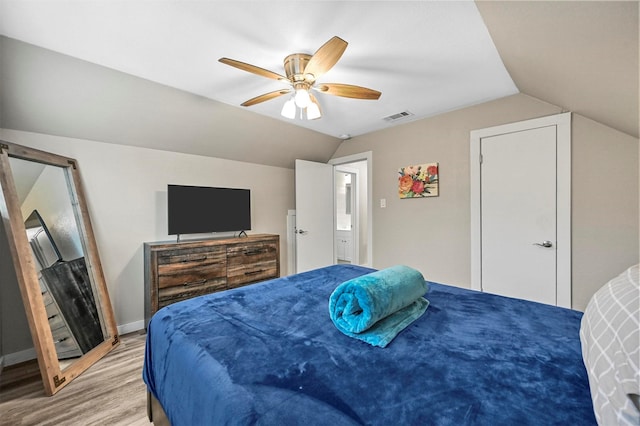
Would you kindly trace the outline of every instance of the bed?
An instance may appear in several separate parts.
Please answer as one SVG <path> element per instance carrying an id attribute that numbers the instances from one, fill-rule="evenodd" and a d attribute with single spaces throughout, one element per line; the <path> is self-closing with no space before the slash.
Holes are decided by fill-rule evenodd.
<path id="1" fill-rule="evenodd" d="M 428 282 L 428 310 L 383 349 L 341 334 L 332 323 L 328 313 L 328 298 L 340 283 L 374 270 L 349 264 L 333 266 L 176 303 L 158 311 L 149 323 L 143 377 L 152 400 L 174 426 L 240 424 L 277 425 L 544 425 L 596 425 L 579 335 L 582 312 Z"/>

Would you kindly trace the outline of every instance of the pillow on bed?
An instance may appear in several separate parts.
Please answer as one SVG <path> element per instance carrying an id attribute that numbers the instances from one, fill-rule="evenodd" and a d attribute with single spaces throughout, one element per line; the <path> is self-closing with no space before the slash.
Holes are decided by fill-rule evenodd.
<path id="1" fill-rule="evenodd" d="M 606 284 L 594 294 L 588 305 L 582 318 L 580 334 L 584 364 L 587 370 L 596 419 L 600 425 L 640 425 L 640 303 L 639 266 L 635 265 Z"/>

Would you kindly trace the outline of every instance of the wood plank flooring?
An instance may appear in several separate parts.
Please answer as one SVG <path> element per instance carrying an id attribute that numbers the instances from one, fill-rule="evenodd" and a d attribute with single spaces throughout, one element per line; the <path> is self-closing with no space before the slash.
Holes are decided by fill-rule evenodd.
<path id="1" fill-rule="evenodd" d="M 0 426 L 35 425 L 58 425 L 81 426 L 96 425 L 149 426 L 146 410 L 146 386 L 142 380 L 142 369 L 144 354 L 145 336 L 144 331 L 121 336 L 121 345 L 86 371 L 52 397 L 45 396 L 43 386 L 39 374 L 21 378 L 16 384 L 0 384 Z M 1 376 L 7 374 L 10 369 L 6 367 Z"/>

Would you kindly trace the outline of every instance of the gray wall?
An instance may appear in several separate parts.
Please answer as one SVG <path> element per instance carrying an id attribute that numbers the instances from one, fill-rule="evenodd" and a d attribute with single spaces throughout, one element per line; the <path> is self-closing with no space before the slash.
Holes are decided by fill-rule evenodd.
<path id="1" fill-rule="evenodd" d="M 0 226 L 0 274 L 0 355 L 13 354 L 33 347 L 32 339 L 29 331 L 27 319 L 23 306 L 17 279 L 11 256 L 6 234 L 3 226 Z"/>
<path id="2" fill-rule="evenodd" d="M 333 156 L 339 157 L 366 151 L 373 151 L 373 266 L 380 268 L 403 262 L 420 269 L 429 280 L 470 288 L 470 218 L 469 133 L 473 130 L 562 112 L 561 108 L 524 95 L 520 94 L 365 135 L 343 142 Z M 638 139 L 573 113 L 572 130 L 572 236 L 573 252 L 572 261 L 573 283 L 572 302 L 575 309 L 583 310 L 591 295 L 604 283 L 627 267 L 638 262 Z M 440 165 L 440 197 L 401 201 L 397 194 L 397 171 L 400 166 L 438 161 Z M 379 208 L 381 197 L 387 200 L 387 208 Z"/>

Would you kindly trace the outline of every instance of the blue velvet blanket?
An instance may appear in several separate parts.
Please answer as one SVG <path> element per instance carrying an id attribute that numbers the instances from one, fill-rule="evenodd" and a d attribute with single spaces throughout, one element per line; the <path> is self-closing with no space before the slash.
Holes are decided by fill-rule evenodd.
<path id="1" fill-rule="evenodd" d="M 582 361 L 579 336 L 581 312 L 433 283 L 429 283 L 427 311 L 382 350 L 355 339 L 347 338 L 333 325 L 327 311 L 327 299 L 340 283 L 374 270 L 350 265 L 338 265 L 176 303 L 158 311 L 149 323 L 143 377 L 150 392 L 161 402 L 172 425 L 308 425 L 595 425 L 586 370 Z"/>
<path id="2" fill-rule="evenodd" d="M 374 346 L 385 347 L 402 331 L 425 312 L 429 303 L 423 296 L 426 292 L 428 287 L 421 272 L 403 265 L 399 265 L 360 276 L 347 281 L 339 285 L 332 293 L 329 300 L 329 311 L 330 317 L 337 328 L 346 335 L 366 342 Z"/>

